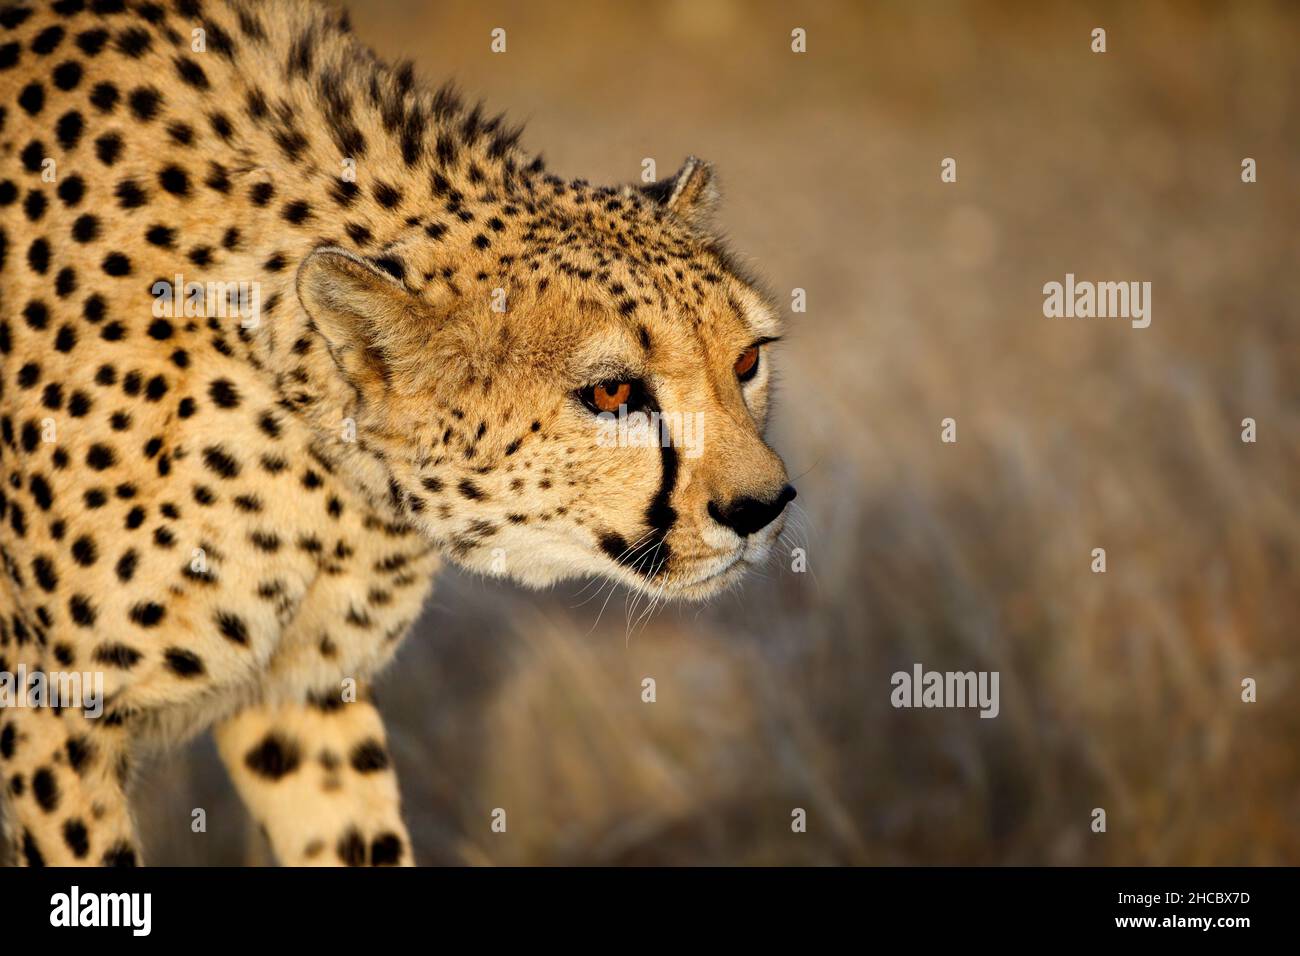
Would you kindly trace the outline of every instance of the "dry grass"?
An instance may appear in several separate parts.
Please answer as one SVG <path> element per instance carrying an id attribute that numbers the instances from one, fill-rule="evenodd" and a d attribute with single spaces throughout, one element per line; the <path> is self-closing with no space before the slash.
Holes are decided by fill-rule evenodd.
<path id="1" fill-rule="evenodd" d="M 424 863 L 1300 863 L 1300 719 L 1296 629 L 1300 608 L 1300 363 L 1295 274 L 1300 11 L 1283 4 L 992 5 L 704 3 L 420 3 L 354 3 L 359 32 L 386 54 L 413 55 L 431 77 L 451 75 L 531 124 L 525 139 L 565 175 L 630 180 L 648 155 L 666 172 L 691 151 L 716 161 L 726 182 L 725 227 L 779 291 L 806 287 L 810 303 L 782 350 L 782 398 L 773 437 L 798 479 L 811 574 L 780 567 L 709 607 L 666 609 L 628 639 L 623 596 L 579 606 L 577 585 L 539 596 L 451 574 L 382 690 L 418 854 Z M 232 862 L 244 856 L 238 808 L 204 744 L 142 787 L 147 835 L 155 862 Z M 971 712 L 892 710 L 888 676 L 917 660 L 932 668 L 1000 670 L 1002 716 L 981 721 Z M 1083 278 L 1152 280 L 1154 324 L 1141 332 L 1114 321 L 1044 320 L 1040 287 L 1070 271 Z M 188 833 L 189 807 L 209 808 L 209 836 Z M 809 29 L 809 55 L 787 52 L 793 25 Z M 488 31 L 508 28 L 509 54 L 489 56 Z M 1088 31 L 1106 26 L 1111 53 L 1090 54 Z M 939 184 L 939 159 L 958 158 L 959 183 Z M 1241 156 L 1259 160 L 1259 184 L 1238 181 Z M 1241 677 L 1258 679 L 1260 703 L 1239 703 Z M 958 444 L 939 443 L 940 418 L 958 419 Z M 508 809 L 508 835 L 488 831 L 491 808 Z M 1109 573 L 1089 573 L 1091 548 L 1108 549 Z M 1245 415 L 1259 421 L 1259 444 L 1237 440 Z M 1089 812 L 1108 808 L 1109 833 L 1089 833 Z M 809 810 L 808 833 L 790 833 L 791 807 Z M 641 677 L 657 678 L 658 703 L 640 703 Z"/>

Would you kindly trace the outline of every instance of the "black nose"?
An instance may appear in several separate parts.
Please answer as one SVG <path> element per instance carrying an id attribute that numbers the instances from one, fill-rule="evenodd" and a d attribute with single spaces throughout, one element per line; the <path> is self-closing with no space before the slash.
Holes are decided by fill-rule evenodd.
<path id="1" fill-rule="evenodd" d="M 791 485 L 785 485 L 778 495 L 769 501 L 764 501 L 750 497 L 739 498 L 720 508 L 716 501 L 708 504 L 708 512 L 712 518 L 720 524 L 731 529 L 742 537 L 748 536 L 768 525 L 783 511 L 786 505 L 796 497 L 796 491 Z"/>

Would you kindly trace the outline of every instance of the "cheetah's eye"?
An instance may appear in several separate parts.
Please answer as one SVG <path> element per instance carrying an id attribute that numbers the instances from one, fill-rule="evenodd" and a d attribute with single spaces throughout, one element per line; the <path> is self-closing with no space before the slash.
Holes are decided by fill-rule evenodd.
<path id="1" fill-rule="evenodd" d="M 616 413 L 622 405 L 632 410 L 638 409 L 644 404 L 645 394 L 642 384 L 635 380 L 616 380 L 603 382 L 583 388 L 578 391 L 578 397 L 588 408 L 597 413 Z"/>
<path id="2" fill-rule="evenodd" d="M 758 344 L 745 348 L 734 364 L 734 369 L 738 379 L 742 382 L 750 381 L 756 374 L 759 366 L 760 348 Z"/>

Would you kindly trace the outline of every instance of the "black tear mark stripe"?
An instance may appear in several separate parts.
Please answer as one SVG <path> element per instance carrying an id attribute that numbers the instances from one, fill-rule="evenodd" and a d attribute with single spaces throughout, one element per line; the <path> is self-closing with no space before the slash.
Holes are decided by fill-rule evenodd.
<path id="1" fill-rule="evenodd" d="M 664 442 L 661 451 L 662 476 L 659 489 L 647 508 L 646 520 L 654 531 L 653 539 L 656 545 L 646 566 L 642 572 L 646 578 L 653 579 L 665 569 L 669 561 L 671 549 L 666 540 L 677 519 L 677 513 L 671 505 L 671 500 L 678 476 L 679 461 L 676 449 L 668 442 Z"/>
<path id="2" fill-rule="evenodd" d="M 679 516 L 670 503 L 678 477 L 679 461 L 676 449 L 668 442 L 664 442 L 661 451 L 661 478 L 659 487 L 647 507 L 644 517 L 651 530 L 644 543 L 630 549 L 625 539 L 616 533 L 605 534 L 600 541 L 600 546 L 616 562 L 640 574 L 648 580 L 654 578 L 664 571 L 671 557 L 671 550 L 666 540 Z M 657 405 L 650 403 L 651 410 L 658 411 Z"/>

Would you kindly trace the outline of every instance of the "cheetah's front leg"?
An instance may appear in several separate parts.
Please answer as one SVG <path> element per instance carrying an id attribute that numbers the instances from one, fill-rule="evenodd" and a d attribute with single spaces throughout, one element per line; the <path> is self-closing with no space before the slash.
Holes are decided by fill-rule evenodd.
<path id="1" fill-rule="evenodd" d="M 267 835 L 278 860 L 284 865 L 413 865 L 410 842 L 401 818 L 397 779 L 386 748 L 384 728 L 378 710 L 368 701 L 345 703 L 330 700 L 322 703 L 251 707 L 219 723 L 214 731 L 219 751 L 246 806 Z"/>
<path id="2" fill-rule="evenodd" d="M 17 708 L 0 712 L 0 777 L 9 796 L 5 823 L 7 835 L 17 849 L 17 862 L 29 866 L 135 866 L 140 859 L 125 788 L 128 770 L 128 738 L 126 729 L 110 717 L 95 721 L 74 708 L 65 710 Z"/>

